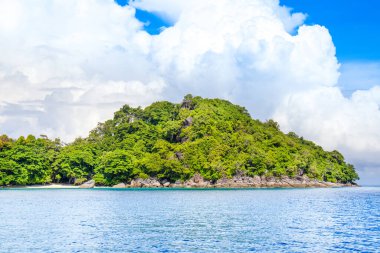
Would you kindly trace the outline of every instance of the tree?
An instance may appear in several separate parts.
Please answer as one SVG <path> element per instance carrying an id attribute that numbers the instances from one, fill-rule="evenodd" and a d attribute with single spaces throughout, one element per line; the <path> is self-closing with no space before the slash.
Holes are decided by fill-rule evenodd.
<path id="1" fill-rule="evenodd" d="M 134 164 L 136 158 L 129 152 L 125 150 L 114 150 L 116 151 L 105 152 L 99 159 L 99 161 L 95 171 L 97 175 L 97 178 L 102 178 L 103 181 L 99 182 L 108 185 L 116 184 L 122 182 L 128 182 L 132 178 L 134 171 Z"/>
<path id="2" fill-rule="evenodd" d="M 63 148 L 59 154 L 56 158 L 53 164 L 54 169 L 54 173 L 56 177 L 55 180 L 57 180 L 57 175 L 60 180 L 70 183 L 80 183 L 88 179 L 93 175 L 95 164 L 95 151 L 89 143 L 84 140 L 78 139 L 74 143 Z"/>

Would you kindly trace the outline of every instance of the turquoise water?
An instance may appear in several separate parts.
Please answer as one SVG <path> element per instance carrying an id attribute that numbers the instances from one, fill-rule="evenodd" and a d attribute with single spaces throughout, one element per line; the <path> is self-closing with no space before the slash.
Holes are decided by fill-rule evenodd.
<path id="1" fill-rule="evenodd" d="M 0 252 L 333 252 L 380 252 L 380 188 L 364 188 L 321 189 L 191 190 L 56 190 L 0 190 Z"/>

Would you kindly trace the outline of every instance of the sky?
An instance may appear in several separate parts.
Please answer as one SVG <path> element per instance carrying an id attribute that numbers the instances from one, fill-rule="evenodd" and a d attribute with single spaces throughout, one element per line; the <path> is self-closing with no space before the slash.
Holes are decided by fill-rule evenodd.
<path id="1" fill-rule="evenodd" d="M 377 46 L 380 45 L 380 15 L 377 14 L 380 7 L 380 2 L 371 0 L 344 0 L 331 1 L 329 0 L 281 0 L 281 4 L 288 6 L 294 10 L 292 11 L 307 13 L 307 18 L 304 23 L 311 25 L 319 24 L 328 28 L 336 48 L 336 55 L 339 61 L 342 65 L 340 71 L 342 75 L 339 80 L 339 85 L 344 95 L 349 97 L 356 89 L 368 89 L 380 83 L 380 51 Z"/>
<path id="2" fill-rule="evenodd" d="M 380 76 L 379 26 L 380 22 L 376 11 L 380 5 L 377 1 L 277 0 L 130 0 L 82 0 L 36 0 L 32 2 L 23 0 L 0 0 L 0 132 L 13 137 L 30 134 L 45 134 L 52 138 L 59 137 L 67 143 L 80 136 L 84 137 L 97 123 L 112 117 L 113 113 L 124 104 L 144 106 L 159 100 L 178 102 L 188 93 L 205 97 L 218 97 L 246 107 L 254 118 L 265 120 L 272 118 L 277 121 L 284 132 L 293 131 L 328 150 L 336 149 L 343 153 L 347 161 L 355 165 L 362 179 L 359 183 L 380 185 Z"/>

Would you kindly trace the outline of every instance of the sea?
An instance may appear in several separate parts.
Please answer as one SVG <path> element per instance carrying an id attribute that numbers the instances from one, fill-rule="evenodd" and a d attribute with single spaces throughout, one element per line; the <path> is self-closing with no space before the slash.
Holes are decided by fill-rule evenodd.
<path id="1" fill-rule="evenodd" d="M 8 189 L 0 190 L 0 252 L 186 252 L 362 252 L 380 252 L 380 187 L 359 187 L 353 188 L 308 189 L 132 189 Z"/>

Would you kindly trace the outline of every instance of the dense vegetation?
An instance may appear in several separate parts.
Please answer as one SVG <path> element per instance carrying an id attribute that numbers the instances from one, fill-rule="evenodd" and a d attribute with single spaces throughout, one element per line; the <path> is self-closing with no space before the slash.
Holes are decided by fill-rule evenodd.
<path id="1" fill-rule="evenodd" d="M 181 104 L 175 104 L 168 102 L 157 102 L 145 108 L 131 108 L 127 104 L 114 114 L 114 118 L 98 125 L 85 139 L 78 139 L 68 145 L 63 145 L 59 139 L 49 140 L 45 135 L 37 139 L 33 136 L 23 137 L 13 140 L 4 135 L 0 137 L 0 185 L 12 185 L 41 184 L 55 182 L 80 183 L 93 177 L 99 184 L 110 185 L 122 182 L 128 182 L 135 178 L 144 178 L 153 177 L 161 180 L 165 179 L 170 181 L 185 180 L 198 173 L 208 180 L 216 180 L 223 177 L 231 177 L 235 175 L 261 175 L 278 177 L 285 175 L 292 177 L 306 175 L 311 178 L 332 182 L 353 182 L 359 178 L 353 166 L 345 162 L 343 157 L 338 151 L 326 152 L 319 146 L 292 133 L 285 134 L 280 131 L 277 123 L 271 120 L 264 123 L 252 119 L 246 109 L 224 100 L 216 99 L 206 99 L 187 95 Z"/>

